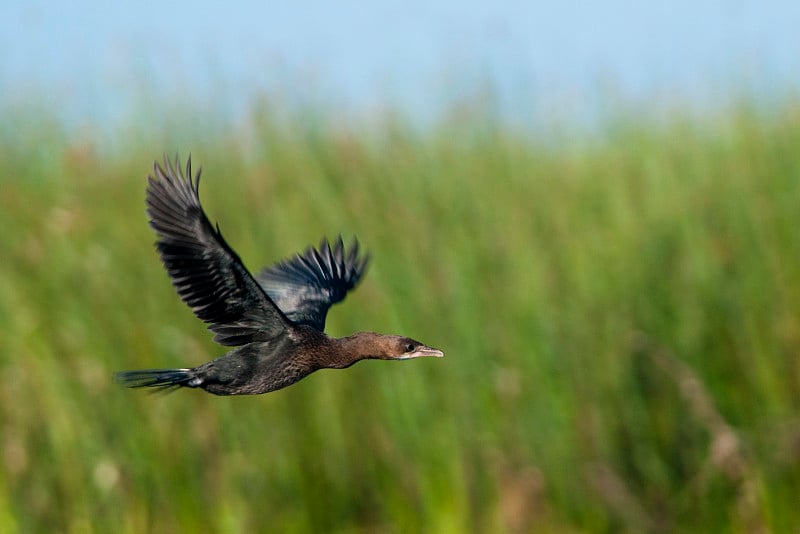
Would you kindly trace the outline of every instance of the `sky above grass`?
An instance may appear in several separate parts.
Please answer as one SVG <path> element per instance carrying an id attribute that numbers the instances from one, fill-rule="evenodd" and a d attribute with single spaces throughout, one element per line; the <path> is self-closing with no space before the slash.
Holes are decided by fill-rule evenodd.
<path id="1" fill-rule="evenodd" d="M 356 114 L 369 114 L 388 105 L 423 116 L 446 107 L 450 101 L 477 96 L 491 87 L 494 100 L 513 112 L 534 114 L 548 107 L 576 116 L 601 106 L 608 94 L 635 101 L 672 102 L 679 99 L 710 106 L 732 87 L 761 95 L 796 89 L 800 80 L 800 2 L 756 0 L 644 2 L 613 0 L 598 2 L 547 2 L 452 0 L 425 2 L 418 0 L 362 2 L 352 0 L 279 2 L 234 1 L 223 3 L 201 0 L 162 3 L 149 1 L 100 2 L 88 0 L 59 2 L 10 0 L 0 3 L 0 85 L 6 106 L 28 103 L 32 94 L 69 121 L 79 124 L 122 120 L 150 106 L 194 104 L 224 116 L 240 114 L 255 95 L 266 92 L 286 102 L 317 105 Z"/>

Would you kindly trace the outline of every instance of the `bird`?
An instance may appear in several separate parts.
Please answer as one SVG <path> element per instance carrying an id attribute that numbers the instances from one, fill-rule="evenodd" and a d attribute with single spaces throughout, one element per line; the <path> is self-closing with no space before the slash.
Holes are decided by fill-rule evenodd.
<path id="1" fill-rule="evenodd" d="M 345 247 L 341 234 L 332 244 L 324 237 L 317 248 L 311 246 L 290 258 L 282 260 L 253 276 L 223 237 L 218 224 L 212 225 L 199 200 L 199 186 L 202 168 L 192 177 L 191 155 L 182 169 L 178 156 L 173 163 L 166 155 L 161 166 L 157 160 L 148 179 L 146 205 L 150 225 L 157 235 L 156 249 L 179 296 L 214 334 L 214 342 L 232 349 L 218 358 L 193 368 L 151 369 L 116 372 L 115 379 L 120 385 L 133 388 L 148 387 L 164 389 L 197 388 L 216 395 L 262 394 L 290 386 L 317 370 L 346 368 L 363 359 L 403 360 L 425 357 L 444 357 L 442 351 L 405 336 L 362 332 L 339 338 L 324 333 L 326 316 L 330 307 L 339 302 L 360 282 L 370 260 L 369 256 L 360 254 L 357 239 Z"/>

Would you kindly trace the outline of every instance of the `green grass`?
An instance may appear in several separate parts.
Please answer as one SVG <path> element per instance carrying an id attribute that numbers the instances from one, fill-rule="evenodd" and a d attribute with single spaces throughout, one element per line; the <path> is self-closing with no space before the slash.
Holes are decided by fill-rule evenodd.
<path id="1" fill-rule="evenodd" d="M 713 119 L 679 118 L 665 125 L 621 116 L 594 138 L 561 136 L 557 143 L 512 131 L 478 114 L 452 118 L 423 133 L 393 121 L 369 130 L 311 121 L 291 128 L 262 109 L 247 128 L 222 128 L 215 134 L 139 132 L 134 125 L 113 150 L 85 137 L 72 141 L 46 116 L 8 117 L 0 129 L 0 325 L 4 356 L 0 357 L 0 532 L 23 532 L 709 532 L 796 531 L 800 529 L 800 171 L 800 106 L 790 102 L 775 114 L 758 113 L 745 106 Z M 199 365 L 223 352 L 176 296 L 152 246 L 154 238 L 144 219 L 144 181 L 154 159 L 177 148 L 204 168 L 201 195 L 207 210 L 251 270 L 290 254 L 326 235 L 357 235 L 374 257 L 370 272 L 358 290 L 329 314 L 328 333 L 341 336 L 362 329 L 413 336 L 445 351 L 447 358 L 397 363 L 368 361 L 344 371 L 322 371 L 285 390 L 258 397 L 220 398 L 192 390 L 157 396 L 119 388 L 110 379 L 116 369 Z"/>

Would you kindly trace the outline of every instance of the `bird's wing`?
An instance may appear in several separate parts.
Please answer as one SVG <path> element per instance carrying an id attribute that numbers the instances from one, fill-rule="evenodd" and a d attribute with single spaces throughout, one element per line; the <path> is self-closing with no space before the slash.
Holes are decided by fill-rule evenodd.
<path id="1" fill-rule="evenodd" d="M 157 246 L 163 262 L 180 297 L 215 334 L 214 340 L 222 345 L 239 346 L 255 341 L 266 341 L 284 334 L 291 324 L 265 293 L 244 266 L 238 256 L 223 239 L 218 227 L 212 226 L 201 206 L 198 193 L 200 171 L 192 181 L 190 157 L 183 173 L 177 158 L 174 167 L 165 156 L 163 169 L 156 161 L 154 165 L 154 176 L 149 176 L 146 202 L 150 224 L 158 235 Z"/>
<path id="2" fill-rule="evenodd" d="M 303 252 L 262 270 L 257 276 L 258 281 L 269 296 L 289 319 L 296 323 L 309 325 L 320 331 L 324 330 L 326 316 L 330 306 L 344 299 L 347 293 L 355 287 L 365 272 L 369 259 L 368 255 L 359 256 L 359 246 L 355 239 L 346 251 L 341 236 L 332 245 L 324 237 L 318 249 L 310 246 Z"/>

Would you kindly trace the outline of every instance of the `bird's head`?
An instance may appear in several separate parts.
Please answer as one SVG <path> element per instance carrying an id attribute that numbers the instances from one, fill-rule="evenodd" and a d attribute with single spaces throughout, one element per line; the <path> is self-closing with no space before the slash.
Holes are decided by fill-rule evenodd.
<path id="1" fill-rule="evenodd" d="M 386 354 L 386 359 L 396 359 L 400 360 L 411 359 L 421 357 L 444 357 L 444 353 L 440 350 L 428 346 L 411 338 L 399 336 L 385 336 L 393 339 L 388 340 Z"/>
<path id="2" fill-rule="evenodd" d="M 424 357 L 443 357 L 444 353 L 440 350 L 433 348 L 413 339 L 404 336 L 377 334 L 370 332 L 360 332 L 341 340 L 346 341 L 347 351 L 355 360 L 362 359 L 403 360 Z"/>

